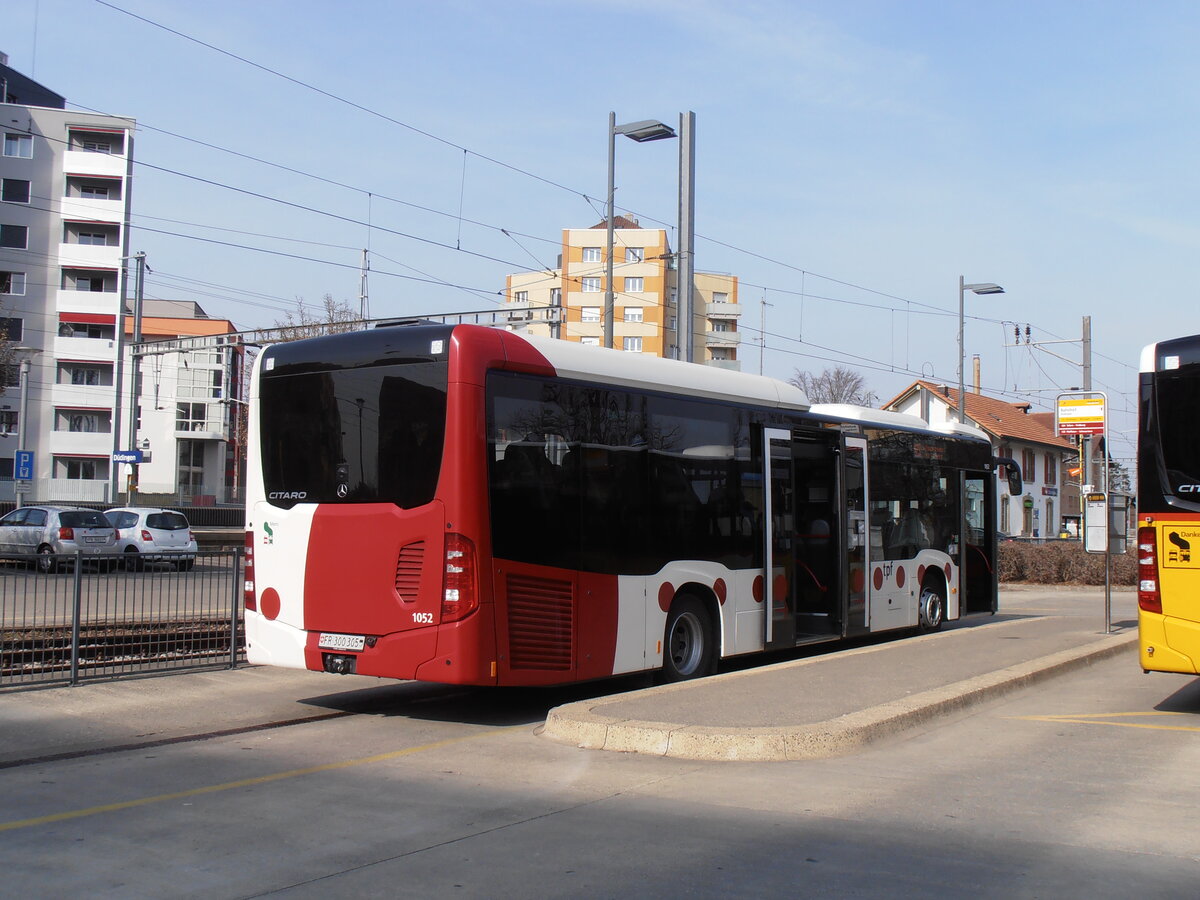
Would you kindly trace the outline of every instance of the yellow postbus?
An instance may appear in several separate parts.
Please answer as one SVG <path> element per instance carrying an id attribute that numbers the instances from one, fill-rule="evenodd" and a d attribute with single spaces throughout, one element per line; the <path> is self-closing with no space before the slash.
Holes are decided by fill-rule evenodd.
<path id="1" fill-rule="evenodd" d="M 1144 670 L 1200 675 L 1200 426 L 1200 334 L 1163 341 L 1146 347 L 1141 356 L 1139 382 L 1138 498 L 1139 624 L 1140 663 Z"/>

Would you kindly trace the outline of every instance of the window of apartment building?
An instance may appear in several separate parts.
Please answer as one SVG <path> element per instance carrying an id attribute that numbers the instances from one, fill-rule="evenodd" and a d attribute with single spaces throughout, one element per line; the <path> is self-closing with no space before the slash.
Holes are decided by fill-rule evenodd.
<path id="1" fill-rule="evenodd" d="M 55 430 L 77 433 L 111 433 L 111 413 L 106 411 L 58 409 L 55 415 Z"/>
<path id="2" fill-rule="evenodd" d="M 80 185 L 78 197 L 89 199 L 107 200 L 110 196 L 110 187 L 106 185 L 92 184 Z"/>
<path id="3" fill-rule="evenodd" d="M 103 179 L 92 176 L 76 176 L 68 175 L 66 182 L 66 197 L 93 200 L 121 200 L 121 181 L 114 179 Z"/>
<path id="4" fill-rule="evenodd" d="M 0 182 L 0 200 L 7 202 L 28 204 L 30 200 L 30 181 L 21 179 L 3 178 Z"/>
<path id="5" fill-rule="evenodd" d="M 640 263 L 644 261 L 644 248 L 636 247 L 627 247 L 625 250 L 625 261 L 632 263 Z"/>
<path id="6" fill-rule="evenodd" d="M 70 274 L 66 276 L 64 287 L 68 290 L 91 292 L 106 292 L 106 278 L 102 275 Z"/>
<path id="7" fill-rule="evenodd" d="M 714 292 L 712 296 L 712 303 L 729 303 L 729 296 L 727 292 Z"/>
<path id="8" fill-rule="evenodd" d="M 20 383 L 20 369 L 19 364 L 8 363 L 0 366 L 0 381 L 3 387 L 18 387 Z"/>
<path id="9" fill-rule="evenodd" d="M 644 311 L 642 307 L 629 306 L 624 308 L 623 313 L 624 322 L 640 323 L 644 321 Z"/>
<path id="10" fill-rule="evenodd" d="M 601 292 L 601 279 L 598 277 L 583 277 L 581 280 L 581 288 L 583 292 Z"/>
<path id="11" fill-rule="evenodd" d="M 600 346 L 600 338 L 595 336 L 587 337 L 580 337 L 580 342 L 582 345 L 593 346 Z"/>
<path id="12" fill-rule="evenodd" d="M 677 293 L 676 289 L 671 289 L 669 297 L 669 306 L 675 306 L 677 302 Z"/>
<path id="13" fill-rule="evenodd" d="M 711 320 L 711 331 L 717 333 L 730 333 L 736 330 L 735 324 L 725 320 Z"/>
<path id="14" fill-rule="evenodd" d="M 218 432 L 222 430 L 221 423 L 218 419 L 220 407 L 218 404 L 211 404 L 191 402 L 177 402 L 176 430 L 186 432 Z"/>
<path id="15" fill-rule="evenodd" d="M 107 479 L 108 475 L 106 461 L 90 458 L 55 457 L 54 466 L 55 478 L 71 480 L 100 480 Z"/>
<path id="16" fill-rule="evenodd" d="M 527 305 L 529 301 L 528 291 L 518 291 L 514 293 L 514 303 Z"/>
<path id="17" fill-rule="evenodd" d="M 643 348 L 643 338 L 639 336 L 640 337 L 627 337 L 623 338 L 623 348 L 625 351 L 636 352 L 642 352 Z"/>
<path id="18" fill-rule="evenodd" d="M 179 440 L 178 445 L 178 455 L 177 478 L 180 491 L 187 495 L 195 495 L 203 492 L 204 458 L 204 442 L 193 440 Z"/>
<path id="19" fill-rule="evenodd" d="M 581 322 L 597 322 L 601 321 L 601 307 L 586 306 L 581 308 Z"/>
<path id="20" fill-rule="evenodd" d="M 644 291 L 644 277 L 626 277 L 624 280 L 624 291 L 628 293 L 640 293 Z"/>
<path id="21" fill-rule="evenodd" d="M 107 340 L 113 340 L 115 336 L 115 328 L 114 324 L 94 323 L 84 323 L 62 322 L 59 327 L 59 336 Z"/>
<path id="22" fill-rule="evenodd" d="M 6 435 L 15 434 L 18 430 L 18 412 L 11 410 L 0 410 L 0 434 Z"/>
<path id="23" fill-rule="evenodd" d="M 77 225 L 67 224 L 64 236 L 64 243 L 73 244 L 99 246 L 114 246 L 118 244 L 119 235 L 116 227 L 108 228 L 101 226 L 87 226 L 81 227 Z"/>
<path id="24" fill-rule="evenodd" d="M 110 154 L 121 154 L 124 150 L 124 141 L 122 135 L 103 132 L 96 132 L 73 129 L 69 135 L 69 149 L 74 151 Z"/>
<path id="25" fill-rule="evenodd" d="M 673 331 L 677 329 L 677 316 L 670 316 L 668 319 L 668 328 Z"/>
<path id="26" fill-rule="evenodd" d="M 602 252 L 600 247 L 582 247 L 582 262 L 602 262 Z"/>
<path id="27" fill-rule="evenodd" d="M 112 374 L 112 367 L 107 365 L 94 365 L 81 363 L 59 362 L 57 377 L 57 383 L 85 386 L 109 386 L 113 385 Z"/>
<path id="28" fill-rule="evenodd" d="M 1048 485 L 1057 485 L 1057 460 L 1055 454 L 1048 452 L 1044 454 L 1044 475 L 1043 482 Z M 1046 526 L 1049 527 L 1049 521 Z"/>
<path id="29" fill-rule="evenodd" d="M 33 157 L 33 141 L 32 136 L 19 134 L 5 133 L 3 155 L 7 157 L 24 158 L 28 159 Z"/>
<path id="30" fill-rule="evenodd" d="M 15 343 L 21 341 L 23 337 L 23 319 L 16 317 L 0 317 L 0 339 Z"/>
<path id="31" fill-rule="evenodd" d="M 28 240 L 28 230 L 27 226 L 7 224 L 0 224 L 0 247 L 12 249 L 26 249 Z"/>
<path id="32" fill-rule="evenodd" d="M 1000 505 L 1000 521 L 999 530 L 1007 534 L 1010 533 L 1010 496 L 1006 494 L 1001 496 Z"/>
<path id="33" fill-rule="evenodd" d="M 10 457 L 0 457 L 0 480 L 12 480 L 14 473 L 14 459 Z"/>
<path id="34" fill-rule="evenodd" d="M 25 295 L 26 277 L 24 272 L 0 271 L 0 295 Z"/>
<path id="35" fill-rule="evenodd" d="M 1046 509 L 1045 520 L 1043 524 L 1043 531 L 1045 536 L 1050 537 L 1055 537 L 1059 534 L 1059 529 L 1054 517 L 1054 502 L 1051 498 L 1046 500 Z"/>
<path id="36" fill-rule="evenodd" d="M 178 370 L 177 397 L 181 399 L 220 399 L 223 395 L 223 372 L 219 369 L 192 368 Z"/>
<path id="37" fill-rule="evenodd" d="M 1024 479 L 1028 481 L 1034 481 L 1036 478 L 1036 457 L 1035 452 L 1031 449 L 1026 448 L 1022 450 L 1022 462 L 1021 466 Z"/>
<path id="38" fill-rule="evenodd" d="M 553 306 L 561 306 L 562 292 L 561 288 L 551 288 L 550 295 L 550 304 Z"/>

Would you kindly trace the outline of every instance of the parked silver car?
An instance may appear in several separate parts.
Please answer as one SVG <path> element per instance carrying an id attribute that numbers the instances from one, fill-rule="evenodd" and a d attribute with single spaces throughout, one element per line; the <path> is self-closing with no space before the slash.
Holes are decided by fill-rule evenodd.
<path id="1" fill-rule="evenodd" d="M 92 509 L 49 506 L 27 506 L 15 509 L 0 519 L 0 555 L 11 557 L 37 554 L 39 570 L 51 573 L 56 567 L 56 554 L 73 554 L 80 552 L 89 557 L 105 554 L 113 555 L 116 550 L 116 532 L 103 513 Z M 115 564 L 109 559 L 101 568 L 112 568 Z"/>
<path id="2" fill-rule="evenodd" d="M 188 570 L 194 566 L 198 545 L 186 516 L 178 511 L 156 508 L 126 507 L 107 510 L 105 515 L 117 531 L 116 548 L 123 556 L 127 569 L 141 568 L 146 562 L 172 562 L 180 572 Z"/>

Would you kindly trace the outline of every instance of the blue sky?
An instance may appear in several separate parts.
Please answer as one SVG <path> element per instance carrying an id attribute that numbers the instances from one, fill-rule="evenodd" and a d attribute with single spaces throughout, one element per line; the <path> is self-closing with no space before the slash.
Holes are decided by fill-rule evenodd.
<path id="1" fill-rule="evenodd" d="M 842 363 L 859 369 L 879 396 L 888 398 L 918 375 L 956 384 L 957 279 L 1000 282 L 1007 294 L 967 299 L 966 355 L 981 355 L 985 390 L 1050 409 L 1056 391 L 1079 385 L 1079 343 L 1012 346 L 1014 325 L 1038 342 L 1079 340 L 1082 316 L 1092 316 L 1095 386 L 1111 395 L 1115 455 L 1131 457 L 1136 368 L 1142 344 L 1198 330 L 1190 296 L 1196 251 L 1200 6 L 1187 2 L 806 2 L 686 0 L 369 2 L 114 0 L 112 5 L 311 86 L 296 84 L 92 0 L 9 0 L 0 45 L 14 67 L 67 97 L 69 104 L 137 118 L 134 248 L 148 252 L 151 296 L 190 298 L 244 328 L 273 324 L 301 297 L 315 305 L 325 293 L 357 303 L 360 249 L 372 248 L 371 313 L 382 317 L 491 307 L 507 272 L 553 264 L 561 229 L 602 220 L 608 112 L 626 121 L 696 112 L 696 267 L 741 277 L 743 369 L 758 371 L 762 313 L 766 313 L 764 372 L 780 377 Z M 676 221 L 677 145 L 619 143 L 617 204 L 650 224 Z M 200 237 L 307 257 L 298 259 L 202 241 Z M 251 162 L 250 155 L 305 174 Z"/>

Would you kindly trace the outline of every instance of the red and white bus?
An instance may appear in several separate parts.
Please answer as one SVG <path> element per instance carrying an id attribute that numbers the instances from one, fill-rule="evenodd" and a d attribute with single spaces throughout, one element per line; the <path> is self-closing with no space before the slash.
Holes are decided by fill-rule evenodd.
<path id="1" fill-rule="evenodd" d="M 250 395 L 246 608 L 247 656 L 251 662 L 334 672 L 474 685 L 547 685 L 660 668 L 670 681 L 709 674 L 723 658 L 895 629 L 937 629 L 945 619 L 996 609 L 994 505 L 998 464 L 983 433 L 967 425 L 932 428 L 920 418 L 848 406 L 810 407 L 802 390 L 774 379 L 471 325 L 413 323 L 270 346 L 257 359 Z"/>

